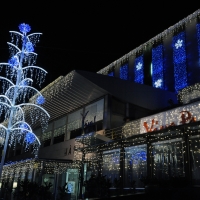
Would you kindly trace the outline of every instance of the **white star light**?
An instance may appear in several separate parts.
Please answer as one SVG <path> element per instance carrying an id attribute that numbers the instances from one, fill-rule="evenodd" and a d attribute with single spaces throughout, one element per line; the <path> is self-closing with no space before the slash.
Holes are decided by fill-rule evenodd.
<path id="1" fill-rule="evenodd" d="M 162 81 L 163 80 L 159 79 L 154 83 L 156 88 L 161 87 Z"/>
<path id="2" fill-rule="evenodd" d="M 139 62 L 136 66 L 137 70 L 140 70 L 142 68 L 142 64 Z"/>
<path id="3" fill-rule="evenodd" d="M 175 44 L 176 49 L 179 49 L 177 48 L 182 47 L 183 40 L 178 39 L 176 43 Z"/>

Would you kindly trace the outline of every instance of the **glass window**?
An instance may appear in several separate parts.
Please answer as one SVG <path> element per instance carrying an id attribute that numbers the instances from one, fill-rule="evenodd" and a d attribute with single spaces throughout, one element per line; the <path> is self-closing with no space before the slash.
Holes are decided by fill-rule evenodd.
<path id="1" fill-rule="evenodd" d="M 94 175 L 97 176 L 98 174 L 99 167 L 98 169 L 99 158 L 97 153 L 87 153 L 85 156 L 85 160 L 86 164 L 85 162 L 87 168 L 85 180 L 87 180 L 92 176 L 90 175 Z"/>
<path id="2" fill-rule="evenodd" d="M 112 150 L 103 152 L 103 160 L 102 175 L 106 175 L 106 177 L 110 179 L 111 183 L 113 184 L 112 186 L 114 187 L 114 179 L 119 179 L 120 163 L 120 150 L 118 149 L 114 149 L 116 150 Z"/>
<path id="3" fill-rule="evenodd" d="M 141 181 L 140 182 L 140 178 L 148 176 L 147 175 L 147 145 L 139 145 L 141 146 L 136 146 L 126 147 L 125 150 L 125 174 L 124 178 L 125 182 L 125 187 L 126 187 L 130 188 L 133 182 L 135 181 L 135 186 L 138 187 L 142 187 L 143 185 Z"/>
<path id="4" fill-rule="evenodd" d="M 162 179 L 166 180 L 172 177 L 183 177 L 185 176 L 184 167 L 184 141 L 183 143 L 181 139 L 178 139 L 174 140 L 170 140 L 163 142 L 154 143 L 152 146 L 153 150 L 153 176 L 158 179 Z"/>
<path id="5" fill-rule="evenodd" d="M 102 99 L 89 105 L 85 107 L 85 112 L 89 112 L 88 113 L 85 119 L 85 122 L 90 122 L 99 121 L 103 119 L 104 102 L 104 99 Z"/>
<path id="6" fill-rule="evenodd" d="M 83 109 L 80 109 L 68 115 L 67 127 L 67 131 L 70 131 L 81 128 L 82 124 L 82 117 L 81 113 L 83 113 Z"/>
<path id="7" fill-rule="evenodd" d="M 194 185 L 200 185 L 200 137 L 199 135 L 197 136 L 193 136 L 189 138 L 190 148 L 190 159 L 192 174 L 192 180 Z"/>

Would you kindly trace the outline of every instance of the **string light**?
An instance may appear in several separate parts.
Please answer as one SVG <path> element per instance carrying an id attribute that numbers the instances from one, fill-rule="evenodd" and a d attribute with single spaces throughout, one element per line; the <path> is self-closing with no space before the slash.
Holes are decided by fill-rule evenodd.
<path id="1" fill-rule="evenodd" d="M 198 54 L 200 59 L 200 24 L 198 23 L 196 24 L 196 28 L 197 32 L 196 30 L 197 34 L 197 38 L 198 48 Z"/>
<path id="2" fill-rule="evenodd" d="M 128 64 L 126 64 L 120 67 L 120 79 L 124 80 L 128 80 Z"/>
<path id="3" fill-rule="evenodd" d="M 6 77 L 2 77 L 0 78 L 3 82 L 7 82 L 7 84 L 3 84 L 3 88 L 4 94 L 0 95 L 0 108 L 3 110 L 0 114 L 4 114 L 4 119 L 7 123 L 6 126 L 1 125 L 1 130 L 0 136 L 5 138 L 4 141 L 4 148 L 5 152 L 9 141 L 9 146 L 14 146 L 15 148 L 15 143 L 25 143 L 25 149 L 29 149 L 30 144 L 33 146 L 33 153 L 37 154 L 38 150 L 40 146 L 40 141 L 32 131 L 31 127 L 29 125 L 25 120 L 25 115 L 27 115 L 26 109 L 29 108 L 29 114 L 31 114 L 31 118 L 33 123 L 37 121 L 39 117 L 44 130 L 47 125 L 48 120 L 50 116 L 42 107 L 34 104 L 35 103 L 27 103 L 26 100 L 31 95 L 36 94 L 37 99 L 37 103 L 40 105 L 44 103 L 44 99 L 39 91 L 31 86 L 33 80 L 27 77 L 29 72 L 29 75 L 33 76 L 33 71 L 35 70 L 39 73 L 35 75 L 39 77 L 39 85 L 43 82 L 42 78 L 47 72 L 40 67 L 36 67 L 32 65 L 26 66 L 27 63 L 31 64 L 35 63 L 32 61 L 33 57 L 32 55 L 37 55 L 33 52 L 34 48 L 33 47 L 37 41 L 37 38 L 42 34 L 40 33 L 26 35 L 32 28 L 27 24 L 24 23 L 19 25 L 19 30 L 22 32 L 11 31 L 12 41 L 14 43 L 8 43 L 11 57 L 7 63 L 0 63 L 0 68 L 5 69 L 5 73 Z M 19 38 L 22 42 L 21 49 L 14 44 L 19 44 Z M 1 158 L 4 159 L 4 156 Z"/>
<path id="4" fill-rule="evenodd" d="M 187 85 L 187 79 L 186 62 L 186 58 L 185 41 L 185 32 L 182 32 L 177 35 L 173 37 L 173 54 L 174 70 L 175 88 L 175 90 L 178 94 L 178 91 L 186 87 Z"/>
<path id="5" fill-rule="evenodd" d="M 164 70 L 163 53 L 163 45 L 160 45 L 152 49 L 152 83 L 153 87 L 164 89 L 164 83 L 163 78 L 164 78 L 163 74 Z"/>
<path id="6" fill-rule="evenodd" d="M 144 78 L 144 66 L 143 55 L 142 55 L 138 57 L 137 57 L 134 62 L 134 81 L 137 83 L 143 84 Z"/>
<path id="7" fill-rule="evenodd" d="M 200 84 L 198 83 L 193 84 L 195 85 L 188 86 L 178 92 L 178 95 L 177 95 L 180 102 L 181 103 L 185 104 L 189 103 L 193 100 L 198 100 L 198 99 L 200 96 Z"/>

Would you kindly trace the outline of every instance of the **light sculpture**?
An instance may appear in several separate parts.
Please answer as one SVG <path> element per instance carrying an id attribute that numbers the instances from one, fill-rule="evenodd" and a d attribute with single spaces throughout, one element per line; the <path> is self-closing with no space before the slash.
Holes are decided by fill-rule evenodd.
<path id="1" fill-rule="evenodd" d="M 2 94 L 0 94 L 0 114 L 2 122 L 0 125 L 0 136 L 2 143 L 3 149 L 0 168 L 0 177 L 1 177 L 6 154 L 8 145 L 11 147 L 15 148 L 16 144 L 18 143 L 24 146 L 27 151 L 31 145 L 33 149 L 32 153 L 34 153 L 37 159 L 38 150 L 40 146 L 40 142 L 37 136 L 33 132 L 29 124 L 27 119 L 28 115 L 31 122 L 31 125 L 35 123 L 39 120 L 41 124 L 43 132 L 47 128 L 48 124 L 48 121 L 50 117 L 46 110 L 40 106 L 45 102 L 45 98 L 42 95 L 33 85 L 33 76 L 36 80 L 36 84 L 40 85 L 44 82 L 46 73 L 48 73 L 45 70 L 35 65 L 37 54 L 33 52 L 35 44 L 40 41 L 39 40 L 41 33 L 34 33 L 27 35 L 28 32 L 30 32 L 31 28 L 28 24 L 23 23 L 19 25 L 20 32 L 10 31 L 12 40 L 11 43 L 8 42 L 11 57 L 7 63 L 0 63 L 0 71 L 5 76 L 0 76 L 0 80 L 2 84 Z M 32 102 L 27 100 L 34 96 Z"/>

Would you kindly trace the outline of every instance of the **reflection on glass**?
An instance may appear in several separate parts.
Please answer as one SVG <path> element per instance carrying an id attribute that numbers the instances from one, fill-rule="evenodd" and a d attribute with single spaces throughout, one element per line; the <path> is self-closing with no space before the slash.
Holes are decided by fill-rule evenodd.
<path id="1" fill-rule="evenodd" d="M 116 150 L 105 151 L 103 154 L 103 160 L 102 175 L 106 175 L 106 177 L 110 179 L 111 183 L 114 183 L 114 179 L 119 179 L 120 162 L 120 150 L 118 149 L 114 149 Z"/>
<path id="2" fill-rule="evenodd" d="M 198 185 L 200 185 L 200 136 L 193 136 L 192 138 L 191 136 L 189 140 L 190 144 L 190 158 L 192 174 L 192 178 L 193 184 Z"/>
<path id="3" fill-rule="evenodd" d="M 126 147 L 125 150 L 125 187 L 131 188 L 133 181 L 135 181 L 135 186 L 138 187 L 142 187 L 143 185 L 141 181 L 140 182 L 140 178 L 145 177 L 146 177 L 147 173 L 147 149 L 146 145 L 139 145 L 141 146 L 136 146 Z"/>
<path id="4" fill-rule="evenodd" d="M 168 141 L 161 143 L 154 143 L 152 147 L 153 153 L 153 160 L 154 164 L 153 169 L 153 176 L 158 179 L 169 179 L 172 177 L 183 177 L 185 176 L 184 167 L 184 154 L 183 156 L 184 148 L 184 143 L 180 140 L 170 140 L 172 141 Z"/>

